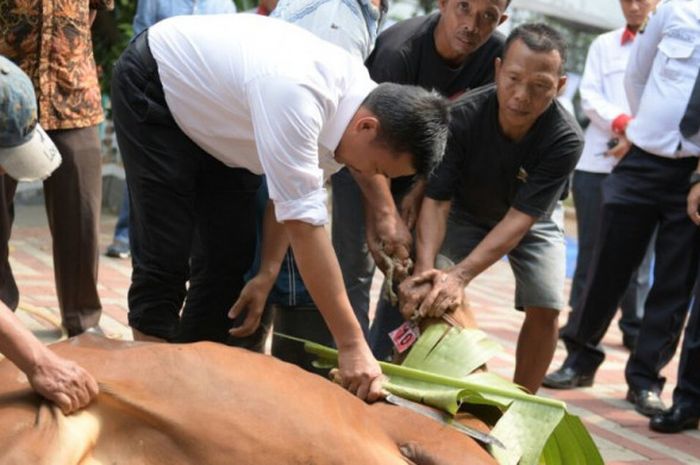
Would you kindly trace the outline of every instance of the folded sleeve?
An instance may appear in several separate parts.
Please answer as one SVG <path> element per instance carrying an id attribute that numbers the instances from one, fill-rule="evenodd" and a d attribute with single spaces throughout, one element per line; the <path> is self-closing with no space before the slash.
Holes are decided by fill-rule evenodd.
<path id="1" fill-rule="evenodd" d="M 319 167 L 318 138 L 327 114 L 331 109 L 331 103 L 320 90 L 288 79 L 273 77 L 263 77 L 250 82 L 247 87 L 248 97 L 258 153 L 267 180 L 270 197 L 274 201 L 277 221 L 299 220 L 315 225 L 328 223 L 328 214 L 326 204 L 326 192 L 323 186 L 323 170 Z"/>

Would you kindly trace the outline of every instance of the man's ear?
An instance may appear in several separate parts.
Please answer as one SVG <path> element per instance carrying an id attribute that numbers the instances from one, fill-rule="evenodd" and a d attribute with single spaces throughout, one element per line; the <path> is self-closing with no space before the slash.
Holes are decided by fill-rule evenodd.
<path id="1" fill-rule="evenodd" d="M 567 77 L 568 76 L 564 75 L 559 77 L 559 80 L 557 86 L 557 95 L 561 95 L 566 85 L 567 81 Z"/>
<path id="2" fill-rule="evenodd" d="M 502 60 L 500 57 L 496 57 L 494 63 L 494 77 L 497 82 L 499 74 L 502 64 Z"/>
<path id="3" fill-rule="evenodd" d="M 378 132 L 380 124 L 378 118 L 373 115 L 365 115 L 358 118 L 355 122 L 354 126 L 357 132 L 361 133 L 367 131 L 375 135 Z"/>
<path id="4" fill-rule="evenodd" d="M 498 24 L 499 26 L 505 22 L 509 17 L 510 16 L 506 13 L 503 13 L 500 18 Z"/>

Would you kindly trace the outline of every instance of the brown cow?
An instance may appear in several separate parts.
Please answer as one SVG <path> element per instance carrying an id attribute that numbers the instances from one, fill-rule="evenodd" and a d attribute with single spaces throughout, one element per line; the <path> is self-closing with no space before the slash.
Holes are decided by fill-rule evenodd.
<path id="1" fill-rule="evenodd" d="M 7 361 L 0 362 L 0 464 L 23 465 L 125 465 L 138 464 L 161 465 L 185 464 L 208 465 L 358 464 L 407 465 L 495 464 L 494 460 L 472 439 L 423 416 L 383 403 L 367 405 L 331 382 L 271 357 L 211 343 L 179 345 L 122 342 L 84 335 L 52 347 L 62 356 L 75 360 L 91 372 L 100 383 L 101 393 L 87 409 L 68 417 L 32 392 L 24 376 Z"/>

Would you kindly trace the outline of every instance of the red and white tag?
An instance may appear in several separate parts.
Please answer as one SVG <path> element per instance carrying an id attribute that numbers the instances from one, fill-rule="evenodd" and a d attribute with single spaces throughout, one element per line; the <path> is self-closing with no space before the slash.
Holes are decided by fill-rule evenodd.
<path id="1" fill-rule="evenodd" d="M 389 336 L 394 346 L 399 354 L 403 353 L 413 345 L 420 335 L 420 331 L 416 323 L 412 321 L 406 321 L 396 329 L 390 332 Z"/>

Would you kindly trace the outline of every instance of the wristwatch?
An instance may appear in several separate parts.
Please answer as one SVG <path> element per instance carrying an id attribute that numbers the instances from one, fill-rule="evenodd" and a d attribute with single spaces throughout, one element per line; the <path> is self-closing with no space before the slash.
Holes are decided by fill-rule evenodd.
<path id="1" fill-rule="evenodd" d="M 693 187 L 695 184 L 700 183 L 700 172 L 696 171 L 694 171 L 691 175 L 689 179 L 689 187 Z"/>

